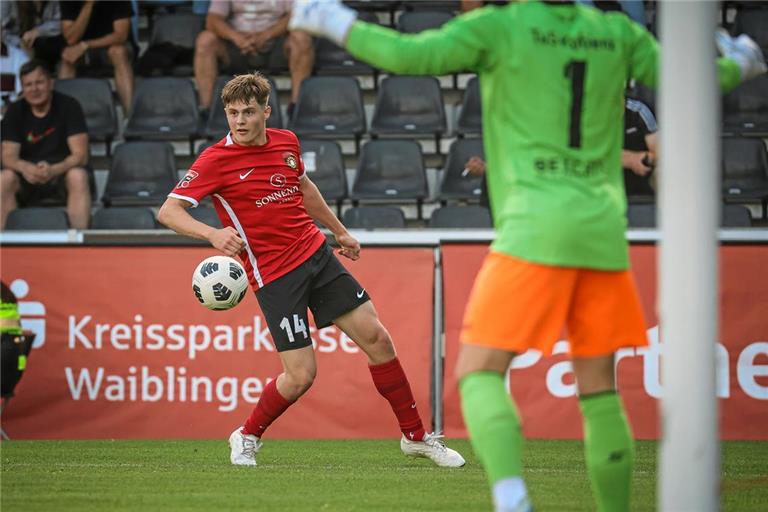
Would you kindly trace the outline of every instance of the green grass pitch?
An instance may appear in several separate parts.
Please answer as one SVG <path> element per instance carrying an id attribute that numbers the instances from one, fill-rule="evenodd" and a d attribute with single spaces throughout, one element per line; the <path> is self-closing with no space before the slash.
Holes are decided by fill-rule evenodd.
<path id="1" fill-rule="evenodd" d="M 462 451 L 469 463 L 462 469 L 439 469 L 425 459 L 411 459 L 401 455 L 397 441 L 284 441 L 267 439 L 255 468 L 231 467 L 226 441 L 10 441 L 0 444 L 2 467 L 0 491 L 0 507 L 3 512 L 64 511 L 233 511 L 249 510 L 291 512 L 316 511 L 491 511 L 490 496 L 482 470 L 466 440 L 450 440 L 449 445 Z M 583 464 L 581 441 L 527 441 L 525 446 L 525 476 L 537 511 L 588 511 L 595 510 Z M 723 511 L 764 511 L 768 500 L 768 442 L 728 442 L 723 444 Z M 655 510 L 656 442 L 638 442 L 634 481 L 633 511 Z"/>

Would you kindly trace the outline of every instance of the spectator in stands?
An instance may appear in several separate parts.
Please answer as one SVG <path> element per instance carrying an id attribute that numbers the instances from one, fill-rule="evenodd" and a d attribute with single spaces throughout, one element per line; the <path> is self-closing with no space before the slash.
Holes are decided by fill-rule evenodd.
<path id="1" fill-rule="evenodd" d="M 88 228 L 91 206 L 90 173 L 86 166 L 88 158 L 88 138 L 85 118 L 81 107 L 76 100 L 53 90 L 54 82 L 43 61 L 33 60 L 23 65 L 20 71 L 23 98 L 11 105 L 2 120 L 2 170 L 0 174 L 0 229 L 4 228 L 9 213 L 20 205 L 29 205 L 49 197 L 66 197 L 68 213 L 71 227 L 78 229 Z"/>
<path id="2" fill-rule="evenodd" d="M 304 32 L 288 32 L 287 27 L 292 0 L 256 1 L 212 0 L 206 20 L 206 29 L 199 34 L 196 42 L 194 72 L 199 92 L 201 114 L 206 117 L 212 100 L 213 90 L 220 66 L 230 73 L 243 73 L 265 68 L 268 64 L 269 54 L 281 36 L 288 34 L 284 44 L 284 50 L 289 60 L 292 92 L 288 112 L 289 117 L 298 98 L 301 82 L 310 75 L 314 62 L 314 49 L 311 37 Z"/>
<path id="3" fill-rule="evenodd" d="M 134 51 L 131 30 L 132 7 L 130 1 L 109 1 L 95 2 L 91 0 L 84 1 L 67 1 L 61 3 L 62 33 L 67 45 L 62 54 L 62 62 L 58 78 L 72 78 L 76 76 L 78 67 L 84 65 L 88 66 L 105 64 L 108 60 L 114 68 L 114 77 L 117 91 L 125 113 L 128 113 L 131 104 L 133 91 L 133 73 L 132 62 Z"/>
<path id="4" fill-rule="evenodd" d="M 484 159 L 479 156 L 473 156 L 465 163 L 465 171 L 470 174 L 477 177 L 482 177 L 481 188 L 481 193 L 479 201 L 480 206 L 490 209 L 486 176 L 486 163 Z"/>
<path id="5" fill-rule="evenodd" d="M 645 103 L 635 99 L 627 98 L 625 104 L 625 129 L 624 144 L 622 154 L 622 165 L 624 169 L 625 187 L 628 195 L 640 195 L 653 196 L 655 187 L 651 180 L 657 157 L 657 127 L 656 120 L 652 111 Z"/>

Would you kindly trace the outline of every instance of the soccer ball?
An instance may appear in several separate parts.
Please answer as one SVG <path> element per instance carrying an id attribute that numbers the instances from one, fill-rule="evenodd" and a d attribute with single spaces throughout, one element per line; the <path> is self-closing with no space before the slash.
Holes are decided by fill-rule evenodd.
<path id="1" fill-rule="evenodd" d="M 220 255 L 207 258 L 198 265 L 193 274 L 192 289 L 198 301 L 204 306 L 212 310 L 228 310 L 239 304 L 246 294 L 248 287 L 248 280 L 244 269 L 240 263 L 232 258 Z"/>

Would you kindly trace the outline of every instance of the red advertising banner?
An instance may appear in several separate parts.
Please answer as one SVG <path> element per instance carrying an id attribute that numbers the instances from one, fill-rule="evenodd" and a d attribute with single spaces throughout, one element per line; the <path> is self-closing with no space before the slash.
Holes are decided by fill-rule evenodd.
<path id="1" fill-rule="evenodd" d="M 717 395 L 719 399 L 722 439 L 768 440 L 768 278 L 765 265 L 768 260 L 768 246 L 723 246 L 720 251 L 720 334 L 717 349 Z M 572 368 L 564 354 L 569 349 L 565 340 L 556 343 L 554 356 L 544 357 L 538 351 L 530 351 L 517 358 L 509 375 L 511 390 L 521 411 L 525 436 L 537 438 L 582 438 L 582 432 Z M 646 348 L 621 350 L 617 354 L 618 382 L 636 438 L 653 440 L 659 436 L 658 400 L 661 395 L 660 358 L 664 340 L 660 340 L 656 310 L 656 248 L 648 244 L 631 247 L 632 267 L 645 311 L 650 345 Z M 458 340 L 464 309 L 474 278 L 488 250 L 486 245 L 443 245 L 443 267 L 446 328 L 445 429 L 447 437 L 465 437 L 466 432 L 461 416 L 456 382 L 453 375 L 459 344 Z"/>
<path id="2" fill-rule="evenodd" d="M 2 278 L 19 297 L 23 326 L 38 333 L 26 370 L 3 417 L 3 428 L 13 439 L 188 438 L 224 438 L 247 417 L 267 383 L 281 372 L 281 366 L 256 298 L 250 293 L 238 307 L 226 312 L 208 311 L 197 302 L 191 290 L 191 273 L 201 260 L 215 253 L 213 249 L 165 247 L 4 247 L 2 251 Z M 312 327 L 319 373 L 312 389 L 271 426 L 268 436 L 278 438 L 398 438 L 398 424 L 386 401 L 376 391 L 367 368 L 367 358 L 348 337 L 333 326 L 319 331 Z M 359 262 L 343 262 L 370 293 L 383 322 L 392 335 L 425 421 L 430 421 L 430 391 L 434 252 L 430 249 L 365 249 Z"/>

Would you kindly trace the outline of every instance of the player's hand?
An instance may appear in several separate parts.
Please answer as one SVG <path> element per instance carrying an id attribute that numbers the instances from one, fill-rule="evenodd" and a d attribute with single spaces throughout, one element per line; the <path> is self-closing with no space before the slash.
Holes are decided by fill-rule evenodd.
<path id="1" fill-rule="evenodd" d="M 481 157 L 474 156 L 469 159 L 465 165 L 465 169 L 461 176 L 466 176 L 466 174 L 470 174 L 476 177 L 480 177 L 484 175 L 486 171 L 486 165 L 485 161 Z"/>
<path id="2" fill-rule="evenodd" d="M 245 243 L 240 237 L 235 229 L 230 226 L 224 228 L 215 230 L 209 237 L 209 241 L 213 247 L 217 249 L 227 256 L 231 257 L 235 257 L 245 249 Z"/>
<path id="3" fill-rule="evenodd" d="M 725 57 L 735 61 L 741 67 L 741 80 L 745 81 L 765 73 L 768 67 L 760 47 L 746 34 L 742 34 L 736 38 L 732 38 L 725 30 L 721 29 L 716 34 L 716 44 L 721 54 Z"/>
<path id="4" fill-rule="evenodd" d="M 48 166 L 47 170 L 45 165 L 39 165 L 48 162 L 40 162 L 42 163 L 25 165 L 20 169 L 21 173 L 25 180 L 32 184 L 43 184 L 47 182 L 49 178 L 48 174 L 50 166 Z"/>
<path id="5" fill-rule="evenodd" d="M 255 49 L 253 45 L 252 40 L 250 36 L 244 34 L 238 33 L 232 41 L 238 48 L 243 54 L 247 54 L 254 53 Z"/>
<path id="6" fill-rule="evenodd" d="M 335 235 L 335 238 L 340 247 L 339 254 L 354 261 L 359 259 L 361 247 L 359 241 L 347 232 L 345 232 L 339 235 Z"/>
<path id="7" fill-rule="evenodd" d="M 338 0 L 303 0 L 294 3 L 288 27 L 289 31 L 296 30 L 301 30 L 327 38 L 338 45 L 344 47 L 348 33 L 357 16 L 357 12 L 345 6 Z"/>
<path id="8" fill-rule="evenodd" d="M 254 51 L 259 52 L 263 51 L 272 39 L 268 33 L 265 32 L 253 33 L 249 38 L 252 47 Z"/>
<path id="9" fill-rule="evenodd" d="M 653 165 L 647 165 L 651 163 L 648 159 L 648 154 L 644 152 L 632 151 L 628 151 L 625 159 L 625 163 L 630 170 L 635 174 L 639 176 L 647 176 L 653 169 Z"/>

